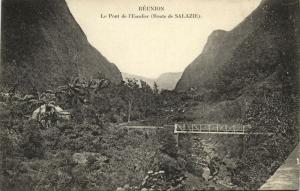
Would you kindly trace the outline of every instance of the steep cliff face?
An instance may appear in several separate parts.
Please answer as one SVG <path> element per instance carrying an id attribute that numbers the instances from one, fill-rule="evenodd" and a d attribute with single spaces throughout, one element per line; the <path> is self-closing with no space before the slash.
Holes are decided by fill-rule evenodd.
<path id="1" fill-rule="evenodd" d="M 181 78 L 176 86 L 176 91 L 184 91 L 192 88 L 201 91 L 206 91 L 214 92 L 218 94 L 233 94 L 238 95 L 242 89 L 263 81 L 272 75 L 277 84 L 284 84 L 288 81 L 291 86 L 296 87 L 293 81 L 296 82 L 297 71 L 296 54 L 296 15 L 299 10 L 299 3 L 295 0 L 280 1 L 274 0 L 266 0 L 261 2 L 257 9 L 250 14 L 246 19 L 232 30 L 227 32 L 225 31 L 216 31 L 211 34 L 203 51 L 185 70 Z M 294 89 L 289 87 L 288 89 Z"/>
<path id="2" fill-rule="evenodd" d="M 71 14 L 64 0 L 2 0 L 1 53 L 1 83 L 3 86 L 14 87 L 25 92 L 38 90 L 38 91 L 53 87 L 66 81 L 73 77 L 90 77 L 102 73 L 113 82 L 118 83 L 122 79 L 121 74 L 116 66 L 111 63 L 94 48 L 89 44 L 85 35 Z"/>

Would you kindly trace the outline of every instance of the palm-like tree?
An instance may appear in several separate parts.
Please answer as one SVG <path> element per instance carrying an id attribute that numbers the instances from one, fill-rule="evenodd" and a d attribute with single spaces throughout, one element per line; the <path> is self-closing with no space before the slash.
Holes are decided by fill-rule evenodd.
<path id="1" fill-rule="evenodd" d="M 101 90 L 101 89 L 106 87 L 109 85 L 109 81 L 105 79 L 92 79 L 88 80 L 84 79 L 76 78 L 75 79 L 71 81 L 71 82 L 64 86 L 60 86 L 55 93 L 57 97 L 64 96 L 66 96 L 70 106 L 78 106 L 78 105 L 86 103 L 88 99 L 90 99 L 92 94 L 94 94 Z"/>

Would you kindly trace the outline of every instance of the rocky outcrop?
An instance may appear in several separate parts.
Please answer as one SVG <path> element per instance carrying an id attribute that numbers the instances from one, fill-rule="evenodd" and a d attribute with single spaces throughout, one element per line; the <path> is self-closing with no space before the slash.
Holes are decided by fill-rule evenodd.
<path id="1" fill-rule="evenodd" d="M 183 91 L 191 89 L 196 89 L 205 91 L 209 91 L 221 94 L 232 92 L 236 94 L 242 89 L 259 82 L 263 81 L 272 75 L 276 75 L 277 84 L 280 83 L 284 84 L 296 82 L 297 71 L 296 54 L 296 26 L 297 12 L 299 12 L 299 2 L 295 0 L 280 1 L 274 0 L 266 0 L 261 2 L 257 9 L 250 14 L 243 22 L 230 31 L 215 31 L 210 35 L 202 52 L 185 70 L 181 78 L 176 86 L 176 91 Z M 291 86 L 296 87 L 295 83 Z"/>
<path id="2" fill-rule="evenodd" d="M 2 42 L 1 51 L 1 86 L 15 87 L 23 92 L 41 91 L 48 88 L 52 88 L 69 80 L 74 77 L 93 77 L 100 73 L 115 83 L 119 83 L 122 79 L 121 74 L 116 66 L 110 62 L 93 47 L 89 43 L 85 35 L 71 14 L 64 0 L 2 0 L 2 15 L 1 38 Z"/>

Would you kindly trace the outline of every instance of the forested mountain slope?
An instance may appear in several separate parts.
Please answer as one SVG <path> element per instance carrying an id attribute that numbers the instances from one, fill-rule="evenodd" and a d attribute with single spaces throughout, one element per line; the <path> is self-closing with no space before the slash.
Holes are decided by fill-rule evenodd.
<path id="1" fill-rule="evenodd" d="M 220 95 L 227 95 L 233 98 L 241 94 L 241 90 L 251 87 L 257 83 L 264 82 L 268 79 L 275 80 L 278 86 L 288 86 L 285 91 L 295 91 L 297 70 L 296 55 L 297 48 L 296 43 L 296 13 L 299 12 L 299 3 L 294 0 L 283 1 L 271 0 L 265 0 L 240 24 L 230 31 L 223 31 L 221 30 L 215 31 L 210 35 L 206 44 L 202 52 L 185 70 L 176 87 L 176 91 L 183 91 L 191 88 Z"/>
<path id="2" fill-rule="evenodd" d="M 244 145 L 244 149 L 235 159 L 233 154 L 230 158 L 238 163 L 232 174 L 232 182 L 248 190 L 258 189 L 275 171 L 299 142 L 299 124 L 297 120 L 299 108 L 298 79 L 299 73 L 299 1 L 293 0 L 282 1 L 278 0 L 263 0 L 259 6 L 240 24 L 230 31 L 217 30 L 209 36 L 207 43 L 202 52 L 185 70 L 176 87 L 176 92 L 190 92 L 196 99 L 202 101 L 199 105 L 191 108 L 190 111 L 185 112 L 185 116 L 197 121 L 211 123 L 235 124 L 239 123 L 252 125 L 252 132 L 272 133 L 268 136 L 243 136 L 243 142 L 234 141 L 230 144 L 226 137 L 218 146 L 227 145 L 232 148 L 236 145 Z M 237 149 L 229 149 L 229 152 L 234 153 Z"/>
<path id="3" fill-rule="evenodd" d="M 5 86 L 14 87 L 23 91 L 39 91 L 54 87 L 67 81 L 73 77 L 90 77 L 101 73 L 112 81 L 116 83 L 120 82 L 122 78 L 120 72 L 116 66 L 110 62 L 93 47 L 89 43 L 85 35 L 71 14 L 65 0 L 2 0 L 1 51 L 1 84 Z"/>

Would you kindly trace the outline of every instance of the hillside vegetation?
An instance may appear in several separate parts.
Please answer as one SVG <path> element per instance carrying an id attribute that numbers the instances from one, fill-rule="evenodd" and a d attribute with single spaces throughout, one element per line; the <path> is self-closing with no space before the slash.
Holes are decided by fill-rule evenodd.
<path id="1" fill-rule="evenodd" d="M 295 93 L 296 84 L 291 84 L 297 82 L 297 40 L 297 14 L 299 11 L 299 2 L 291 0 L 285 2 L 268 0 L 262 1 L 258 8 L 241 23 L 229 32 L 220 30 L 215 31 L 210 35 L 206 44 L 202 52 L 185 70 L 176 87 L 176 91 L 181 91 L 188 90 L 192 88 L 204 93 L 209 93 L 214 97 L 218 96 L 222 99 L 233 99 L 238 96 L 243 95 L 243 91 L 249 89 L 253 91 L 253 87 L 268 81 L 276 81 L 277 86 L 283 86 Z"/>
<path id="2" fill-rule="evenodd" d="M 236 168 L 233 172 L 233 181 L 244 188 L 249 189 L 257 189 L 265 180 L 271 174 L 293 149 L 298 141 L 299 125 L 297 121 L 297 114 L 299 110 L 298 83 L 299 59 L 297 43 L 299 39 L 299 2 L 291 0 L 285 2 L 281 1 L 265 0 L 241 23 L 230 31 L 219 30 L 212 33 L 208 39 L 207 43 L 202 52 L 185 70 L 175 89 L 177 92 L 188 91 L 197 100 L 202 102 L 190 109 L 183 115 L 199 122 L 240 123 L 250 124 L 256 131 L 275 133 L 271 136 L 245 136 L 243 142 L 247 148 L 240 154 Z M 223 144 L 235 145 L 228 140 L 220 138 L 221 142 L 215 148 L 223 148 Z"/>
<path id="3" fill-rule="evenodd" d="M 289 99 L 282 105 L 282 101 L 267 96 L 264 101 L 254 100 L 250 108 L 240 120 L 253 126 L 252 132 L 275 132 L 270 136 L 215 137 L 181 136 L 179 148 L 177 147 L 172 127 L 145 131 L 141 130 L 132 130 L 125 128 L 123 124 L 150 125 L 155 125 L 159 126 L 181 122 L 193 122 L 198 120 L 186 114 L 194 108 L 201 106 L 204 102 L 192 92 L 178 93 L 171 91 L 164 91 L 160 92 L 141 81 L 140 86 L 136 80 L 129 80 L 118 85 L 110 82 L 106 79 L 99 78 L 94 80 L 75 79 L 63 86 L 35 95 L 26 95 L 19 93 L 2 90 L 1 97 L 1 133 L 0 137 L 1 145 L 1 190 L 139 190 L 143 189 L 168 190 L 200 190 L 209 188 L 220 189 L 256 189 L 272 174 L 285 158 L 298 140 L 295 125 L 296 108 L 290 108 Z M 58 115 L 46 113 L 35 120 L 31 117 L 33 110 L 45 104 L 56 104 L 70 112 L 71 120 L 60 119 Z M 274 118 L 279 120 L 269 120 Z"/>
<path id="4" fill-rule="evenodd" d="M 117 85 L 106 79 L 99 78 L 94 80 L 76 79 L 53 90 L 48 90 L 38 95 L 25 95 L 21 93 L 2 91 L 1 96 L 1 111 L 0 115 L 1 131 L 1 190 L 108 190 L 113 190 L 124 187 L 128 190 L 140 190 L 144 188 L 154 188 L 158 190 L 165 190 L 169 188 L 183 189 L 182 181 L 186 178 L 185 172 L 191 172 L 202 183 L 201 168 L 198 174 L 193 172 L 194 168 L 186 162 L 188 159 L 184 151 L 177 148 L 171 129 L 158 129 L 147 132 L 136 130 L 130 130 L 118 124 L 133 120 L 146 121 L 143 123 L 163 124 L 163 121 L 149 122 L 152 117 L 156 118 L 163 109 L 159 106 L 162 98 L 157 89 L 152 89 L 143 80 L 139 86 L 136 80 L 129 80 Z M 52 113 L 48 112 L 41 114 L 36 120 L 31 117 L 33 111 L 44 104 L 48 105 L 53 104 L 58 105 L 71 113 L 71 120 L 60 119 L 56 112 Z"/>
<path id="5" fill-rule="evenodd" d="M 37 91 L 44 91 L 50 88 L 55 88 L 60 85 L 64 84 L 74 77 L 95 77 L 100 73 L 105 74 L 106 78 L 115 83 L 120 83 L 122 78 L 120 72 L 116 66 L 110 62 L 93 47 L 89 43 L 85 35 L 71 14 L 65 0 L 2 0 L 1 44 L 0 84 L 3 86 L 23 91 L 21 92 L 33 93 Z"/>

